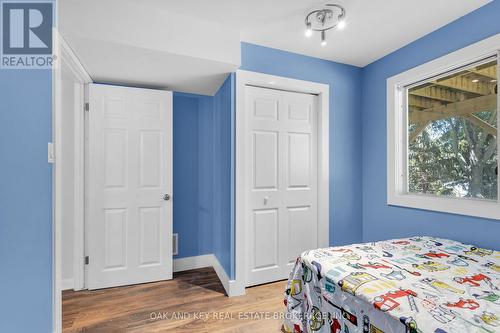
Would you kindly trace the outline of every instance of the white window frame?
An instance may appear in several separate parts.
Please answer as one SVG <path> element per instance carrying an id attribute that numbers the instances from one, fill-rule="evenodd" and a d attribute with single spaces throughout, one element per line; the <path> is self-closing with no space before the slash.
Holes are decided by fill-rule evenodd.
<path id="1" fill-rule="evenodd" d="M 407 153 L 408 141 L 405 87 L 477 62 L 489 57 L 497 56 L 497 61 L 500 62 L 500 33 L 481 41 L 394 76 L 387 79 L 387 204 L 391 205 L 486 218 L 500 220 L 500 185 L 497 201 L 468 198 L 455 198 L 411 193 L 407 191 L 408 172 L 407 167 Z M 500 135 L 497 135 L 497 146 L 500 150 Z M 500 124 L 500 112 L 497 112 L 497 123 Z M 500 107 L 500 93 L 496 106 Z M 500 66 L 496 66 L 499 73 Z"/>

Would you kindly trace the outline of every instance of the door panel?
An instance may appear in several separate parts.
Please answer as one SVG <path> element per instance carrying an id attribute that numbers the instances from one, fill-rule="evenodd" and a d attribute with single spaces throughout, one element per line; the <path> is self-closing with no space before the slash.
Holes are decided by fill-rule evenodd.
<path id="1" fill-rule="evenodd" d="M 105 228 L 104 226 L 105 260 L 104 269 L 110 269 L 125 268 L 126 264 L 126 251 L 127 217 L 127 209 L 104 209 L 104 220 Z"/>
<path id="2" fill-rule="evenodd" d="M 163 195 L 172 192 L 172 92 L 164 91 L 92 84 L 89 88 L 90 111 L 89 115 L 88 190 L 87 243 L 89 259 L 88 274 L 88 288 L 93 289 L 163 280 L 172 278 L 172 206 L 170 201 L 163 200 Z"/>
<path id="3" fill-rule="evenodd" d="M 161 187 L 161 178 L 163 166 L 163 150 L 162 148 L 163 136 L 161 132 L 151 131 L 141 131 L 140 136 L 140 175 L 141 173 L 140 182 L 141 189 L 142 188 L 150 187 L 157 188 Z"/>
<path id="4" fill-rule="evenodd" d="M 141 207 L 139 210 L 141 228 L 140 239 L 141 246 L 140 265 L 146 265 L 161 264 L 161 232 L 160 228 L 161 224 L 161 207 Z"/>
<path id="5" fill-rule="evenodd" d="M 287 148 L 288 157 L 287 162 L 287 189 L 298 188 L 306 188 L 310 186 L 310 182 L 311 170 L 310 171 L 311 163 L 310 159 L 311 157 L 311 151 L 310 133 L 288 133 Z"/>
<path id="6" fill-rule="evenodd" d="M 108 188 L 121 188 L 126 187 L 127 177 L 126 179 L 128 161 L 127 154 L 127 132 L 122 130 L 112 129 L 104 129 L 104 156 L 105 186 Z"/>
<path id="7" fill-rule="evenodd" d="M 310 124 L 311 116 L 311 104 L 308 102 L 310 101 L 302 100 L 299 98 L 293 98 L 293 97 L 289 99 L 290 104 L 288 104 L 288 120 Z"/>
<path id="8" fill-rule="evenodd" d="M 279 103 L 276 99 L 270 98 L 266 98 L 265 96 L 261 96 L 256 98 L 253 103 L 253 114 L 256 119 L 260 119 L 268 121 L 269 120 L 278 120 L 278 111 Z"/>
<path id="9" fill-rule="evenodd" d="M 276 189 L 278 185 L 278 132 L 272 132 L 254 131 L 253 149 L 254 161 L 253 165 L 254 183 L 253 189 Z"/>
<path id="10" fill-rule="evenodd" d="M 316 233 L 311 231 L 311 220 L 315 218 L 313 210 L 310 206 L 302 206 L 300 207 L 287 207 L 289 223 L 289 245 L 287 254 L 288 254 L 288 264 L 294 265 L 298 253 L 299 254 L 307 250 L 317 248 Z"/>
<path id="11" fill-rule="evenodd" d="M 258 210 L 254 211 L 254 219 L 253 224 L 254 236 L 254 240 L 259 242 L 254 244 L 254 269 L 259 269 L 279 265 L 278 258 L 278 213 L 277 209 L 272 209 L 268 210 Z"/>
<path id="12" fill-rule="evenodd" d="M 246 232 L 248 236 L 246 241 L 247 267 L 246 282 L 247 286 L 269 282 L 287 278 L 290 271 L 290 266 L 305 249 L 317 248 L 317 148 L 316 115 L 316 96 L 290 92 L 253 87 L 246 87 L 246 135 L 249 143 L 245 152 L 248 163 L 246 174 L 246 201 L 247 205 L 246 220 Z"/>

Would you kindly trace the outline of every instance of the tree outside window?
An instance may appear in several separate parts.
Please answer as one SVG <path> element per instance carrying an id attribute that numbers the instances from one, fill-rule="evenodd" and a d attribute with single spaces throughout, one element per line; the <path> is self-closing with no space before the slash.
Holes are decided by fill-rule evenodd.
<path id="1" fill-rule="evenodd" d="M 497 200 L 498 193 L 497 172 L 498 159 L 497 134 L 497 96 L 498 92 L 497 61 L 488 60 L 469 66 L 446 76 L 431 80 L 407 89 L 408 131 L 408 191 L 412 193 L 427 194 L 454 197 L 465 197 L 492 200 Z"/>

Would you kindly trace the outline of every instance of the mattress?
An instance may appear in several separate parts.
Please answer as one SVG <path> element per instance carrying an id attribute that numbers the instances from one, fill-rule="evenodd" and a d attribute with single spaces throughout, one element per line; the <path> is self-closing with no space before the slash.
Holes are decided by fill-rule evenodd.
<path id="1" fill-rule="evenodd" d="M 423 332 L 435 333 L 482 332 L 500 332 L 500 252 L 468 245 L 455 241 L 430 237 L 413 237 L 372 243 L 359 244 L 306 251 L 297 260 L 288 280 L 285 296 L 284 330 L 288 332 L 376 333 Z"/>

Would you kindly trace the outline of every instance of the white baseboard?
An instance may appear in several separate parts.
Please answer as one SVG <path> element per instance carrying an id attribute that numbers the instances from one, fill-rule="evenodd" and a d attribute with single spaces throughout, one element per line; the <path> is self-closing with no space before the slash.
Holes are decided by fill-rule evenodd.
<path id="1" fill-rule="evenodd" d="M 212 266 L 213 264 L 212 254 L 203 255 L 175 259 L 173 259 L 173 272 L 177 272 L 208 267 Z"/>
<path id="2" fill-rule="evenodd" d="M 173 272 L 177 272 L 208 267 L 213 267 L 226 292 L 229 297 L 243 295 L 245 294 L 245 287 L 239 285 L 236 280 L 230 280 L 227 274 L 217 258 L 214 254 L 207 254 L 205 255 L 196 256 L 174 259 L 173 262 Z M 74 279 L 63 279 L 61 283 L 62 285 L 62 290 L 74 290 Z"/>
<path id="3" fill-rule="evenodd" d="M 231 297 L 236 296 L 245 295 L 245 288 L 242 284 L 238 284 L 236 280 L 230 280 L 227 274 L 217 258 L 214 254 L 207 254 L 205 255 L 196 256 L 174 259 L 173 262 L 173 271 L 177 272 L 208 267 L 213 267 L 226 292 L 227 296 Z"/>
<path id="4" fill-rule="evenodd" d="M 61 290 L 73 290 L 74 288 L 74 280 L 72 279 L 63 279 L 61 282 Z"/>
<path id="5" fill-rule="evenodd" d="M 231 297 L 236 296 L 245 295 L 245 288 L 238 284 L 236 280 L 230 280 L 227 274 L 224 269 L 215 255 L 212 255 L 213 267 L 221 282 L 226 292 L 227 296 Z"/>

